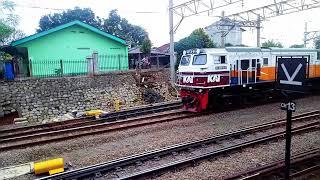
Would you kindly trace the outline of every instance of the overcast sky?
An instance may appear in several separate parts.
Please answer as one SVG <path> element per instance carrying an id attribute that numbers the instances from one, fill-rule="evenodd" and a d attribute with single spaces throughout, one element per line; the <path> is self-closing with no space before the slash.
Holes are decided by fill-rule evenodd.
<path id="1" fill-rule="evenodd" d="M 110 10 L 114 9 L 118 9 L 120 15 L 129 20 L 130 23 L 139 25 L 146 29 L 154 46 L 159 46 L 169 42 L 169 31 L 168 4 L 169 0 L 12 0 L 17 4 L 16 13 L 21 16 L 19 28 L 28 35 L 33 34 L 38 26 L 39 20 L 43 15 L 60 11 L 52 9 L 64 9 L 73 8 L 77 6 L 82 8 L 89 7 L 100 17 L 106 18 Z M 318 19 L 320 16 L 320 7 L 306 11 L 273 18 L 263 22 L 262 37 L 262 42 L 271 39 L 279 41 L 288 47 L 293 44 L 303 44 L 304 22 L 308 21 L 308 30 L 320 30 L 320 22 Z M 247 9 L 259 7 L 274 2 L 274 0 L 244 0 L 243 4 L 240 3 L 224 9 L 216 9 L 210 17 L 206 14 L 202 14 L 197 16 L 184 19 L 181 25 L 178 29 L 175 35 L 175 41 L 189 35 L 194 29 L 207 26 L 216 21 L 222 10 L 229 14 L 243 11 Z M 256 45 L 256 31 L 253 29 L 246 28 L 247 31 L 243 34 L 243 44 L 254 46 Z M 173 0 L 175 4 L 180 4 L 189 0 Z M 175 23 L 180 18 L 174 15 Z M 313 46 L 313 42 L 310 42 L 309 47 Z M 140 13 L 142 12 L 152 12 L 150 13 Z M 39 8 L 30 8 L 32 7 L 41 7 Z"/>

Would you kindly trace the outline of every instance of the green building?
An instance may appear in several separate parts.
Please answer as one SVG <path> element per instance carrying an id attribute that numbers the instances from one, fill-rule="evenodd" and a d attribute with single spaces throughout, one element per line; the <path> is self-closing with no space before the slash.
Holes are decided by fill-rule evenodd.
<path id="1" fill-rule="evenodd" d="M 15 47 L 20 54 L 24 54 L 24 61 L 26 62 L 24 68 L 28 68 L 29 73 L 31 76 L 62 75 L 83 74 L 87 74 L 89 64 L 86 58 L 94 53 L 97 53 L 94 64 L 95 64 L 95 71 L 102 72 L 117 70 L 124 70 L 128 69 L 128 48 L 124 40 L 100 30 L 94 27 L 79 21 L 74 21 L 69 23 L 61 25 L 52 29 L 29 36 L 13 42 L 12 41 L 11 46 Z"/>

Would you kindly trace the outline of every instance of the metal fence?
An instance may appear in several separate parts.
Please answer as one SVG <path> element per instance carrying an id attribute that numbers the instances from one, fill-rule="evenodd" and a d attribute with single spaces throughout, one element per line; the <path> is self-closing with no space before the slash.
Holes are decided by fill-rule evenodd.
<path id="1" fill-rule="evenodd" d="M 92 63 L 87 59 L 60 59 L 56 60 L 44 59 L 35 59 L 29 60 L 29 64 L 28 69 L 29 67 L 30 76 L 35 77 L 48 77 L 69 76 L 84 75 L 89 74 L 91 69 L 93 69 L 95 73 L 101 73 L 120 70 L 128 70 L 128 56 L 124 55 L 100 55 L 96 56 L 92 56 Z"/>
<path id="2" fill-rule="evenodd" d="M 29 60 L 29 68 L 31 73 L 29 74 L 33 77 L 49 77 L 64 76 L 83 75 L 88 73 L 88 62 L 85 60 L 62 60 L 64 59 L 56 60 L 48 60 L 44 59 L 40 60 L 36 60 L 32 59 L 34 60 Z"/>
<path id="3" fill-rule="evenodd" d="M 119 55 L 99 55 L 98 58 L 97 62 L 98 66 L 98 70 L 100 73 L 112 71 L 123 70 L 128 70 L 129 66 L 128 60 L 128 56 L 127 55 L 123 55 L 117 54 Z"/>

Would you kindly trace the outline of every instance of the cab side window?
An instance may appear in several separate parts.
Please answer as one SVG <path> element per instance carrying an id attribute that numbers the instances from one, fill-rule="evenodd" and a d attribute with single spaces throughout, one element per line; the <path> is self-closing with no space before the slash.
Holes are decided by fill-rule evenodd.
<path id="1" fill-rule="evenodd" d="M 226 56 L 220 56 L 220 62 L 221 64 L 225 64 L 226 62 Z"/>
<path id="2" fill-rule="evenodd" d="M 263 58 L 263 66 L 268 66 L 268 58 Z"/>
<path id="3" fill-rule="evenodd" d="M 214 64 L 225 64 L 226 62 L 226 56 L 213 56 L 214 62 Z"/>

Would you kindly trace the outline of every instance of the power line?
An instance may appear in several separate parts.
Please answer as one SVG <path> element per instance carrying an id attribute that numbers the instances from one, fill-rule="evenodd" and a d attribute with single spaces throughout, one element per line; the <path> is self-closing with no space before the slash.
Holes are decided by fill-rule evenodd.
<path id="1" fill-rule="evenodd" d="M 22 8 L 37 9 L 47 10 L 58 11 L 64 11 L 72 9 L 70 8 L 53 8 L 49 7 L 33 6 L 29 6 L 18 4 L 16 4 L 17 7 Z M 165 12 L 155 11 L 133 11 L 135 12 L 131 11 L 133 12 L 126 11 L 126 13 L 139 14 L 158 14 L 163 13 Z"/>

